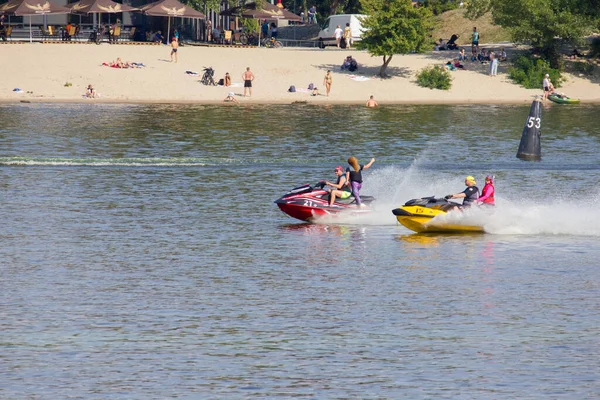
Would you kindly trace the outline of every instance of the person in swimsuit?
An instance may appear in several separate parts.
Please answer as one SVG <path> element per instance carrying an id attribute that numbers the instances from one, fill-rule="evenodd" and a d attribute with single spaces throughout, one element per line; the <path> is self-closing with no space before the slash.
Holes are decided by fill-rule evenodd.
<path id="1" fill-rule="evenodd" d="M 247 90 L 249 93 L 249 97 L 251 97 L 252 93 L 252 82 L 255 78 L 253 74 L 250 70 L 250 67 L 247 67 L 245 72 L 242 74 L 242 78 L 244 82 L 244 97 L 246 97 Z"/>
<path id="2" fill-rule="evenodd" d="M 337 166 L 334 171 L 334 172 L 337 177 L 336 183 L 332 183 L 327 181 L 324 183 L 332 188 L 328 190 L 330 194 L 329 205 L 331 207 L 333 206 L 336 196 L 342 199 L 348 198 L 352 194 L 347 184 L 347 179 L 341 166 Z"/>
<path id="3" fill-rule="evenodd" d="M 465 185 L 468 187 L 462 192 L 445 196 L 445 200 L 446 199 L 464 198 L 463 199 L 462 207 L 468 207 L 472 205 L 477 201 L 480 196 L 479 189 L 477 188 L 475 178 L 472 176 L 467 176 L 465 179 Z"/>
<path id="4" fill-rule="evenodd" d="M 366 103 L 366 107 L 374 108 L 379 106 L 378 105 L 378 104 L 376 100 L 375 100 L 373 95 L 371 95 L 369 99 Z"/>
<path id="5" fill-rule="evenodd" d="M 361 207 L 362 205 L 359 193 L 362 187 L 363 180 L 361 171 L 370 168 L 375 161 L 373 157 L 368 164 L 364 165 L 360 165 L 357 159 L 353 156 L 348 159 L 349 165 L 354 169 L 353 171 L 348 167 L 346 170 L 346 178 L 350 185 L 353 194 L 356 200 L 357 206 Z"/>
<path id="6" fill-rule="evenodd" d="M 226 102 L 239 103 L 235 97 L 235 93 L 233 92 L 229 92 L 227 96 L 223 101 Z"/>
<path id="7" fill-rule="evenodd" d="M 330 91 L 332 83 L 332 79 L 331 72 L 332 71 L 328 70 L 325 77 L 324 78 L 324 82 L 323 82 L 326 88 L 326 95 L 329 96 Z"/>
<path id="8" fill-rule="evenodd" d="M 173 55 L 175 55 L 175 61 L 177 64 L 178 60 L 178 53 L 177 55 L 178 47 L 178 41 L 176 37 L 173 37 L 171 44 L 172 50 L 170 55 L 171 59 L 171 63 L 173 60 Z"/>
<path id="9" fill-rule="evenodd" d="M 231 86 L 231 77 L 229 73 L 227 71 L 224 78 L 224 86 L 228 87 Z"/>

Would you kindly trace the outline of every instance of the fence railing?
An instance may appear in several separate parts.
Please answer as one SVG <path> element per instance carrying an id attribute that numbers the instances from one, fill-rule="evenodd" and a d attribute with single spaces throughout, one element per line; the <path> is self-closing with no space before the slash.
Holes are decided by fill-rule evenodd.
<path id="1" fill-rule="evenodd" d="M 318 47 L 318 41 L 316 40 L 305 40 L 283 39 L 278 39 L 283 45 L 285 47 Z"/>

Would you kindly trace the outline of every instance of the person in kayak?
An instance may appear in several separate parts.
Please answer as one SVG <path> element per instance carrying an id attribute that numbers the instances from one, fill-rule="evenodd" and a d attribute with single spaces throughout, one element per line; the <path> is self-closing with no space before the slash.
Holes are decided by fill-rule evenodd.
<path id="1" fill-rule="evenodd" d="M 467 176 L 465 179 L 465 185 L 468 187 L 462 192 L 445 196 L 445 199 L 454 199 L 463 198 L 462 207 L 468 207 L 476 203 L 480 195 L 479 189 L 477 188 L 475 178 L 472 176 Z"/>
<path id="2" fill-rule="evenodd" d="M 482 191 L 482 195 L 477 199 L 477 204 L 482 204 L 488 206 L 494 206 L 495 204 L 494 194 L 495 190 L 494 185 L 494 177 L 489 175 L 485 179 L 485 184 Z"/>
<path id="3" fill-rule="evenodd" d="M 329 206 L 332 207 L 335 201 L 336 196 L 342 199 L 348 198 L 352 194 L 349 187 L 347 183 L 347 179 L 342 166 L 337 166 L 334 171 L 337 179 L 336 183 L 332 183 L 328 181 L 325 181 L 325 185 L 332 187 L 327 191 L 330 193 Z"/>
<path id="4" fill-rule="evenodd" d="M 362 187 L 362 170 L 370 168 L 375 161 L 373 157 L 368 164 L 364 165 L 360 165 L 358 161 L 355 157 L 351 156 L 348 160 L 349 165 L 354 169 L 353 171 L 348 167 L 346 170 L 346 179 L 349 184 L 351 188 L 352 193 L 356 200 L 357 206 L 361 207 L 362 205 L 359 193 Z"/>

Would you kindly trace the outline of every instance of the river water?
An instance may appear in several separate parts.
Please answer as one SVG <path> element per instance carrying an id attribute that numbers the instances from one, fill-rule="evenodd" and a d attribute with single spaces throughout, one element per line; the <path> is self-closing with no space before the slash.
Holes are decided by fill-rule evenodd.
<path id="1" fill-rule="evenodd" d="M 600 131 L 597 106 L 544 106 L 542 121 L 542 162 L 524 162 L 515 157 L 529 106 L 390 106 L 374 110 L 353 106 L 253 106 L 0 104 L 0 168 L 3 199 L 0 245 L 0 399 L 272 399 L 276 398 L 343 399 L 598 399 L 600 391 Z M 465 175 L 474 175 L 481 185 L 485 174 L 496 175 L 497 205 L 494 216 L 469 215 L 486 227 L 486 235 L 416 235 L 397 224 L 391 210 L 411 198 L 461 192 Z M 305 224 L 283 215 L 272 202 L 292 187 L 333 177 L 334 165 L 343 165 L 350 154 L 365 162 L 375 156 L 375 165 L 364 173 L 363 194 L 377 197 L 375 212 L 367 217 Z"/>

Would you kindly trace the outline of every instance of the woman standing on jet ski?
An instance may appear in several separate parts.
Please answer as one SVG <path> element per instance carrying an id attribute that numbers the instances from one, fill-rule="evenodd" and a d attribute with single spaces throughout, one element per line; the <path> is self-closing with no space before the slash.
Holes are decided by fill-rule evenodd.
<path id="1" fill-rule="evenodd" d="M 472 176 L 467 176 L 465 179 L 465 185 L 468 187 L 462 192 L 445 196 L 445 199 L 454 199 L 463 198 L 462 207 L 469 207 L 477 202 L 480 196 L 479 188 L 477 188 L 475 178 Z"/>
<path id="2" fill-rule="evenodd" d="M 346 170 L 346 179 L 349 183 L 353 194 L 356 200 L 357 206 L 361 207 L 361 200 L 359 194 L 360 190 L 362 187 L 362 170 L 370 168 L 375 161 L 373 157 L 368 164 L 364 165 L 359 165 L 358 161 L 355 157 L 351 156 L 348 160 L 349 165 L 355 170 L 353 171 L 348 167 Z"/>

